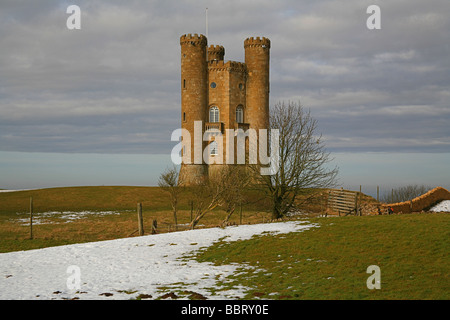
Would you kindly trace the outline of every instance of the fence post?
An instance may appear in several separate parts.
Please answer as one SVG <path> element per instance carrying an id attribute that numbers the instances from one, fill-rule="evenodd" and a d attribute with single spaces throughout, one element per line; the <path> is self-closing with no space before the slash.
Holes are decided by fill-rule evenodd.
<path id="1" fill-rule="evenodd" d="M 362 198 L 362 185 L 360 185 L 360 188 L 358 198 L 358 206 L 357 208 L 359 217 L 360 216 L 362 216 L 362 208 L 361 204 Z"/>
<path id="2" fill-rule="evenodd" d="M 33 239 L 33 199 L 34 198 L 30 197 L 30 239 Z"/>
<path id="3" fill-rule="evenodd" d="M 140 203 L 138 203 L 137 206 L 138 219 L 139 235 L 142 236 L 144 235 L 143 219 L 142 212 L 142 204 Z"/>
<path id="4" fill-rule="evenodd" d="M 157 232 L 157 220 L 155 219 L 153 219 L 152 224 L 152 234 L 156 234 Z"/>
<path id="5" fill-rule="evenodd" d="M 240 225 L 242 225 L 242 199 L 240 202 Z"/>

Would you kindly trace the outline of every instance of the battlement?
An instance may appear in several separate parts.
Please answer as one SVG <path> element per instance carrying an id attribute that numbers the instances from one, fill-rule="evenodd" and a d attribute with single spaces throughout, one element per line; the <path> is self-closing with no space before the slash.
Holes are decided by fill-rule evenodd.
<path id="1" fill-rule="evenodd" d="M 243 72 L 246 72 L 247 68 L 245 63 L 238 62 L 234 61 L 228 61 L 226 62 L 222 60 L 214 60 L 208 62 L 208 70 L 219 71 Z"/>
<path id="2" fill-rule="evenodd" d="M 223 53 L 224 55 L 225 51 L 225 48 L 223 46 L 219 45 L 210 45 L 208 48 L 208 52 L 214 52 Z"/>
<path id="3" fill-rule="evenodd" d="M 215 45 L 210 45 L 208 48 L 208 60 L 212 61 L 213 60 L 224 60 L 225 50 L 223 46 L 218 45 L 214 46 Z"/>
<path id="4" fill-rule="evenodd" d="M 207 40 L 205 36 L 201 34 L 200 35 L 196 34 L 192 35 L 193 34 L 186 34 L 180 37 L 180 45 L 187 44 L 193 44 L 207 45 Z"/>
<path id="5" fill-rule="evenodd" d="M 268 38 L 262 37 L 263 38 L 258 37 L 254 38 L 255 37 L 251 37 L 244 40 L 244 48 L 251 47 L 263 47 L 270 48 L 270 41 Z"/>

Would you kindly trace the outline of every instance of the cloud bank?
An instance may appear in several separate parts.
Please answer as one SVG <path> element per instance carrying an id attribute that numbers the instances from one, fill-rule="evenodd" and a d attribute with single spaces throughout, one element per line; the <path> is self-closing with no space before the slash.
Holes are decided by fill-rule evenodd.
<path id="1" fill-rule="evenodd" d="M 328 149 L 339 152 L 396 151 L 421 153 L 450 151 L 450 32 L 449 4 L 447 0 L 417 1 L 248 1 L 70 1 L 41 0 L 37 2 L 5 0 L 0 5 L 0 151 L 156 154 L 169 153 L 175 144 L 169 140 L 171 132 L 180 126 L 180 56 L 179 37 L 186 33 L 205 33 L 205 7 L 209 9 L 209 43 L 225 45 L 225 60 L 244 61 L 243 40 L 250 36 L 265 36 L 271 39 L 271 105 L 281 100 L 300 101 L 317 119 Z M 66 9 L 71 3 L 81 7 L 82 30 L 68 30 Z M 368 30 L 366 7 L 375 3 L 381 7 L 381 30 Z"/>

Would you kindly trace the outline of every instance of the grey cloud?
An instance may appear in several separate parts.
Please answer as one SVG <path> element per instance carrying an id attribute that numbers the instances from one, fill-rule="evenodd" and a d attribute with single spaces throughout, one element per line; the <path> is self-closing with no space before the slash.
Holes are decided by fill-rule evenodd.
<path id="1" fill-rule="evenodd" d="M 318 120 L 320 128 L 331 150 L 374 151 L 403 150 L 421 152 L 449 152 L 450 92 L 450 33 L 450 19 L 446 14 L 449 6 L 447 0 L 419 1 L 243 1 L 73 1 L 82 8 L 82 31 L 70 31 L 65 27 L 67 2 L 50 1 L 1 1 L 0 6 L 0 150 L 18 151 L 133 153 L 169 153 L 174 144 L 170 140 L 170 133 L 180 124 L 180 77 L 179 36 L 185 33 L 205 33 L 204 8 L 209 7 L 209 43 L 225 45 L 227 59 L 244 61 L 243 40 L 249 36 L 268 36 L 271 40 L 271 103 L 281 100 L 300 100 Z M 366 9 L 369 4 L 379 4 L 382 11 L 382 30 L 369 31 L 366 27 Z"/>

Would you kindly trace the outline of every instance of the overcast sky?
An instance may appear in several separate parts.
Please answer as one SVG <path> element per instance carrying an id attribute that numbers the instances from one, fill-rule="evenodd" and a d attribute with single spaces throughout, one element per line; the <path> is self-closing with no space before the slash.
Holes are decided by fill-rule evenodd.
<path id="1" fill-rule="evenodd" d="M 244 61 L 243 40 L 250 36 L 265 36 L 271 40 L 271 105 L 281 100 L 300 101 L 316 118 L 328 149 L 337 154 L 397 153 L 430 154 L 442 167 L 450 152 L 450 6 L 449 0 L 321 1 L 275 1 L 271 0 L 237 1 L 150 1 L 146 0 L 114 1 L 0 0 L 0 152 L 139 154 L 169 154 L 176 143 L 170 141 L 170 133 L 180 126 L 180 36 L 186 33 L 205 33 L 205 8 L 208 7 L 209 43 L 225 46 L 225 60 Z M 373 3 L 381 7 L 381 30 L 368 30 L 366 8 Z M 71 3 L 81 7 L 81 30 L 68 30 L 66 9 Z M 450 180 L 450 165 L 449 170 L 442 175 Z"/>

